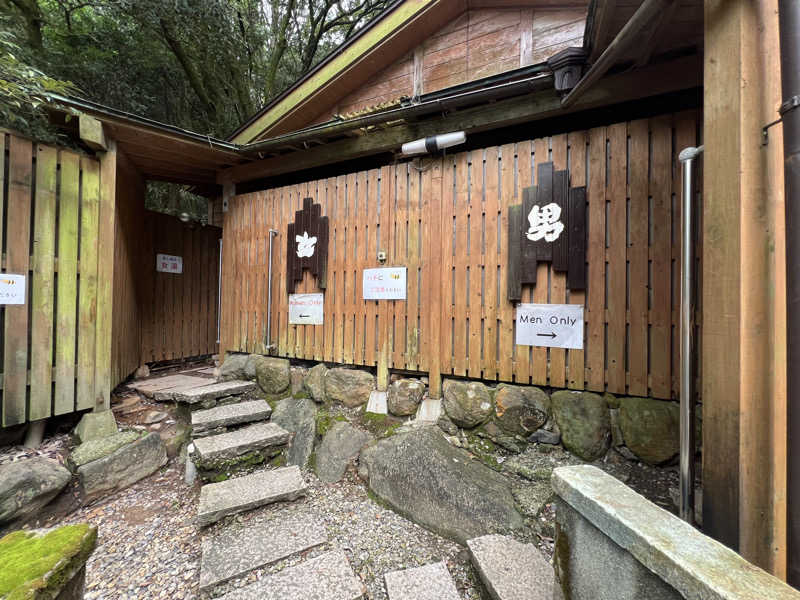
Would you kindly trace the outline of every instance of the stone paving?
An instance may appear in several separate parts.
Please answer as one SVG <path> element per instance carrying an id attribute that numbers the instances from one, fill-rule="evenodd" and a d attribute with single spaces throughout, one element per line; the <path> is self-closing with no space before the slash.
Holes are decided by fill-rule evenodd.
<path id="1" fill-rule="evenodd" d="M 438 562 L 415 568 L 390 572 L 385 575 L 385 581 L 389 600 L 461 600 L 452 578 L 444 562 Z"/>

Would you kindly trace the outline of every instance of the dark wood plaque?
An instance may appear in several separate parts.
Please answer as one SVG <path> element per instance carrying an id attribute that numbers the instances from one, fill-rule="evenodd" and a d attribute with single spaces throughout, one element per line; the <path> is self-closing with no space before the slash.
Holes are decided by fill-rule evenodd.
<path id="1" fill-rule="evenodd" d="M 295 222 L 288 224 L 287 237 L 287 289 L 289 294 L 294 293 L 295 285 L 303 280 L 303 270 L 308 269 L 317 279 L 318 289 L 325 289 L 327 276 L 328 222 L 328 216 L 321 216 L 321 205 L 313 203 L 312 198 L 304 198 L 303 203 L 303 209 L 295 212 Z"/>
<path id="2" fill-rule="evenodd" d="M 521 301 L 523 283 L 536 285 L 538 262 L 551 262 L 555 271 L 567 273 L 567 286 L 573 290 L 586 290 L 586 198 L 585 187 L 570 188 L 568 171 L 554 171 L 552 162 L 540 164 L 538 168 L 538 186 L 523 189 L 523 204 L 509 207 L 509 252 L 508 297 L 511 301 Z"/>

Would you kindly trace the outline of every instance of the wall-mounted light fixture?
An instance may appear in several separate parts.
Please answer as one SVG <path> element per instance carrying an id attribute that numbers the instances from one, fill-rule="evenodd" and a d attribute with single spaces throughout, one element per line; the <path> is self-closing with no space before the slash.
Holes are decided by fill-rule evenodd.
<path id="1" fill-rule="evenodd" d="M 410 156 L 429 153 L 434 153 L 440 150 L 457 145 L 462 144 L 466 141 L 466 135 L 464 131 L 460 131 L 430 136 L 402 144 L 401 153 L 406 156 Z"/>

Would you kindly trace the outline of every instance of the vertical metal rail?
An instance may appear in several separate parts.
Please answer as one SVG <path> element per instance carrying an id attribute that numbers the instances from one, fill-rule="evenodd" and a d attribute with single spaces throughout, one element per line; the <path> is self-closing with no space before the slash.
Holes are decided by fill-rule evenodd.
<path id="1" fill-rule="evenodd" d="M 783 126 L 785 194 L 787 317 L 787 367 L 789 375 L 787 385 L 787 580 L 792 586 L 800 588 L 800 379 L 794 377 L 800 363 L 800 0 L 778 0 L 782 97 L 783 101 L 779 110 Z"/>
<path id="2" fill-rule="evenodd" d="M 219 254 L 218 277 L 218 292 L 217 315 L 217 338 L 216 343 L 219 344 L 221 336 L 221 289 L 222 271 L 223 259 L 222 255 L 223 247 L 222 239 L 220 237 L 219 242 Z M 220 360 L 224 358 L 223 356 Z"/>
<path id="3" fill-rule="evenodd" d="M 695 501 L 694 486 L 695 473 L 694 460 L 695 449 L 694 414 L 695 410 L 693 376 L 693 336 L 694 282 L 693 223 L 693 175 L 692 170 L 693 162 L 703 151 L 703 146 L 686 148 L 680 152 L 679 159 L 682 165 L 682 202 L 681 257 L 680 350 L 680 499 L 679 516 L 686 521 L 694 525 L 694 505 Z"/>
<path id="4" fill-rule="evenodd" d="M 273 345 L 271 342 L 271 325 L 272 285 L 272 267 L 273 245 L 273 240 L 274 236 L 278 235 L 278 231 L 270 228 L 269 233 L 268 269 L 267 304 L 267 314 L 266 337 L 266 349 L 268 354 Z"/>

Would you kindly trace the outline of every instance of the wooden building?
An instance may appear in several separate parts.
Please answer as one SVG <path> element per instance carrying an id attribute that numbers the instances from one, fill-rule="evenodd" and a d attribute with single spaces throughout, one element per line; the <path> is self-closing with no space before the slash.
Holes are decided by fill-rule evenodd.
<path id="1" fill-rule="evenodd" d="M 779 94 L 777 2 L 734 0 L 399 0 L 222 142 L 89 103 L 64 99 L 57 111 L 82 115 L 64 125 L 99 152 L 96 157 L 49 149 L 5 135 L 9 182 L 5 219 L 26 221 L 25 199 L 53 206 L 46 171 L 59 162 L 58 210 L 71 190 L 63 181 L 79 170 L 92 210 L 81 210 L 81 227 L 98 235 L 77 261 L 64 261 L 59 230 L 57 252 L 35 233 L 70 224 L 36 208 L 33 233 L 8 227 L 3 270 L 32 273 L 33 310 L 5 307 L 3 425 L 108 403 L 109 390 L 142 363 L 211 353 L 250 352 L 374 368 L 384 384 L 390 370 L 427 374 L 435 398 L 443 377 L 463 377 L 666 399 L 677 398 L 681 172 L 677 154 L 685 147 L 706 144 L 695 188 L 698 220 L 695 331 L 698 347 L 697 381 L 703 408 L 704 515 L 706 531 L 780 577 L 786 570 L 786 409 L 784 233 L 780 127 L 770 129 L 767 144 L 760 128 L 776 119 Z M 536 284 L 521 287 L 521 302 L 584 305 L 585 337 L 580 350 L 515 345 L 515 305 L 507 295 L 513 239 L 508 224 L 531 187 L 545 185 L 552 171 L 568 173 L 567 187 L 585 188 L 586 286 L 568 288 L 566 274 L 544 261 L 535 266 Z M 217 281 L 218 229 L 192 229 L 165 217 L 143 214 L 142 182 L 149 179 L 191 184 L 211 198 L 222 239 L 221 281 Z M 307 197 L 315 218 L 326 221 L 327 264 L 296 261 L 286 268 Z M 381 265 L 407 268 L 406 300 L 363 300 L 362 272 Z M 324 290 L 323 325 L 290 324 L 288 294 Z M 401 144 L 450 132 L 465 132 L 465 144 L 411 158 L 401 155 Z M 153 271 L 155 253 L 182 255 L 186 278 Z M 81 285 L 78 308 L 62 319 L 63 298 L 72 296 Z M 216 339 L 216 285 L 221 293 L 220 338 Z M 77 331 L 77 359 L 60 351 L 72 345 Z M 271 230 L 275 230 L 272 263 L 268 264 Z M 30 341 L 21 325 L 31 319 Z M 56 295 L 54 312 L 44 305 Z"/>

